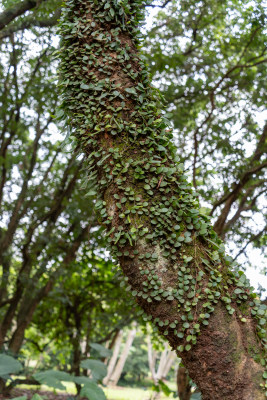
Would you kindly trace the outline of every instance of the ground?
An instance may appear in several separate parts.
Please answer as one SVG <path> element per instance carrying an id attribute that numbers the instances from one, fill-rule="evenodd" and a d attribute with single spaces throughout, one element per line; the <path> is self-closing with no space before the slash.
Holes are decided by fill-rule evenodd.
<path id="1" fill-rule="evenodd" d="M 104 389 L 108 400 L 149 400 L 151 395 L 151 391 L 139 388 L 116 387 L 116 388 Z M 14 389 L 10 397 L 0 395 L 0 400 L 6 400 L 25 395 L 27 396 L 28 400 L 30 400 L 33 394 L 37 393 L 42 396 L 46 400 L 72 400 L 73 398 L 71 394 L 59 393 L 55 394 L 54 392 L 50 391 L 45 391 L 38 389 L 39 390 L 19 389 Z M 173 399 L 170 397 L 168 398 L 162 395 L 161 400 Z M 86 400 L 84 397 L 82 400 Z"/>

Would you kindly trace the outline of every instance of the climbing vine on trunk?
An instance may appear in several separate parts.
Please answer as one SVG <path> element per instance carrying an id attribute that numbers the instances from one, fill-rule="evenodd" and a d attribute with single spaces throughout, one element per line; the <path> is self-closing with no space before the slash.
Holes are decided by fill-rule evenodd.
<path id="1" fill-rule="evenodd" d="M 231 258 L 226 256 L 223 244 L 213 230 L 208 217 L 200 213 L 197 196 L 188 182 L 177 156 L 168 122 L 161 111 L 162 105 L 160 94 L 151 85 L 146 66 L 138 49 L 140 45 L 139 25 L 143 18 L 144 0 L 67 0 L 65 4 L 60 30 L 62 38 L 60 76 L 60 83 L 63 99 L 58 117 L 67 119 L 83 152 L 87 153 L 88 179 L 88 195 L 97 195 L 96 208 L 106 229 L 112 255 L 120 263 L 125 277 L 122 283 L 126 285 L 141 307 L 145 320 L 152 320 L 159 331 L 169 342 L 183 360 L 192 378 L 201 390 L 204 399 L 264 399 L 264 351 L 266 331 L 265 308 L 252 292 L 244 274 L 231 265 Z"/>

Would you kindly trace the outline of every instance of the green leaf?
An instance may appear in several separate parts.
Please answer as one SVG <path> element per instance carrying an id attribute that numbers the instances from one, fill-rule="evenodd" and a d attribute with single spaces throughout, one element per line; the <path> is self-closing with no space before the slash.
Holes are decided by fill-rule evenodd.
<path id="1" fill-rule="evenodd" d="M 243 290 L 238 288 L 234 290 L 235 295 L 236 294 L 239 294 L 243 292 Z"/>
<path id="2" fill-rule="evenodd" d="M 21 396 L 17 397 L 10 400 L 27 400 L 27 396 Z"/>
<path id="3" fill-rule="evenodd" d="M 88 89 L 91 87 L 88 85 L 83 83 L 80 85 L 81 89 Z"/>
<path id="4" fill-rule="evenodd" d="M 94 380 L 98 380 L 97 381 L 102 379 L 106 376 L 107 372 L 107 368 L 105 364 L 102 362 L 98 360 L 90 359 L 88 359 L 81 362 L 81 367 L 85 369 L 89 369 L 91 372 Z"/>
<path id="5" fill-rule="evenodd" d="M 35 395 L 30 399 L 33 400 L 43 400 L 43 396 L 42 398 L 39 394 L 35 393 L 37 394 L 33 394 Z"/>
<path id="6" fill-rule="evenodd" d="M 201 393 L 193 393 L 190 398 L 190 400 L 201 400 L 202 396 L 201 398 Z"/>
<path id="7" fill-rule="evenodd" d="M 133 87 L 129 88 L 127 88 L 124 90 L 128 93 L 133 94 L 137 94 L 136 89 Z"/>
<path id="8" fill-rule="evenodd" d="M 0 354 L 0 375 L 1 377 L 6 375 L 11 374 L 17 373 L 23 369 L 23 367 L 21 363 L 19 361 L 12 357 L 4 354 Z"/>
<path id="9" fill-rule="evenodd" d="M 82 388 L 81 392 L 81 396 L 87 397 L 88 400 L 106 400 L 106 397 L 102 389 L 94 382 L 89 382 Z"/>
<path id="10" fill-rule="evenodd" d="M 46 371 L 37 373 L 33 375 L 34 379 L 35 379 L 40 383 L 56 389 L 64 390 L 67 388 L 60 382 L 63 381 L 72 382 L 74 381 L 74 377 L 67 373 L 62 371 L 52 370 L 48 370 Z"/>
<path id="11" fill-rule="evenodd" d="M 95 196 L 97 193 L 95 190 L 92 189 L 90 190 L 86 193 L 85 197 Z"/>
<path id="12" fill-rule="evenodd" d="M 65 113 L 63 109 L 58 109 L 56 112 L 55 118 L 56 117 L 58 119 L 59 119 L 63 117 Z"/>
<path id="13" fill-rule="evenodd" d="M 112 355 L 112 351 L 97 343 L 90 343 L 90 347 L 98 352 L 101 357 L 110 357 Z"/>

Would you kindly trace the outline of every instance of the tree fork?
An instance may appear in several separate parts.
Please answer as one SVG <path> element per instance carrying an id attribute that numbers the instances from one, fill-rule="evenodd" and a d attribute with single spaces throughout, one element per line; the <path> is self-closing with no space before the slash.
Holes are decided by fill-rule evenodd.
<path id="1" fill-rule="evenodd" d="M 60 76 L 63 99 L 62 108 L 58 113 L 58 119 L 67 117 L 82 150 L 87 154 L 88 178 L 88 195 L 98 194 L 96 206 L 105 226 L 112 255 L 120 264 L 125 277 L 124 282 L 143 310 L 145 320 L 152 320 L 159 331 L 176 351 L 201 391 L 204 400 L 261 400 L 265 399 L 264 386 L 266 308 L 251 291 L 244 274 L 232 268 L 230 258 L 225 256 L 223 244 L 211 227 L 209 218 L 200 213 L 196 197 L 177 158 L 166 118 L 160 114 L 161 103 L 159 93 L 151 86 L 146 67 L 137 49 L 139 45 L 139 27 L 144 7 L 144 0 L 67 0 L 65 4 L 60 27 L 62 38 Z"/>

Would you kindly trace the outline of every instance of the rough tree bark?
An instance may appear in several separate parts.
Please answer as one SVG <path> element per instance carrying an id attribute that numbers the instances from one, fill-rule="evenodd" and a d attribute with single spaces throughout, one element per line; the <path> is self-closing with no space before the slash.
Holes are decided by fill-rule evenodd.
<path id="1" fill-rule="evenodd" d="M 88 180 L 98 196 L 96 206 L 107 228 L 110 246 L 113 256 L 119 260 L 128 286 L 144 311 L 144 320 L 152 320 L 178 354 L 202 393 L 204 400 L 263 400 L 265 396 L 263 386 L 265 320 L 263 316 L 265 311 L 252 293 L 244 275 L 234 271 L 221 243 L 209 223 L 209 219 L 199 212 L 197 200 L 176 157 L 171 135 L 164 118 L 160 116 L 160 103 L 158 94 L 151 86 L 146 68 L 138 51 L 139 24 L 144 4 L 142 0 L 67 0 L 60 29 L 63 39 L 61 53 L 61 87 L 63 91 L 63 107 L 68 117 L 68 123 L 73 127 L 77 140 L 87 155 L 88 170 L 91 174 Z"/>

